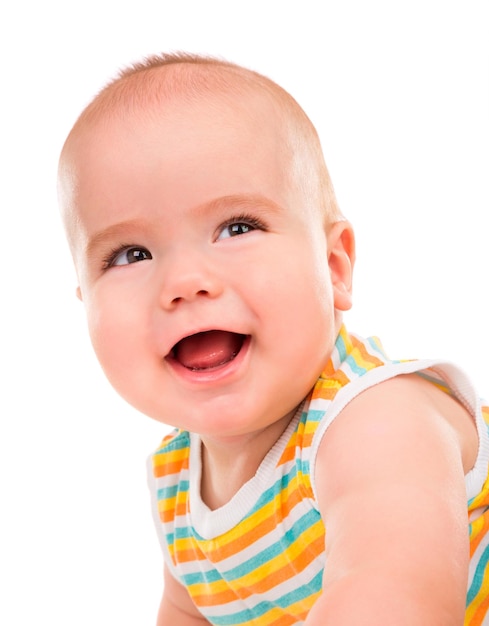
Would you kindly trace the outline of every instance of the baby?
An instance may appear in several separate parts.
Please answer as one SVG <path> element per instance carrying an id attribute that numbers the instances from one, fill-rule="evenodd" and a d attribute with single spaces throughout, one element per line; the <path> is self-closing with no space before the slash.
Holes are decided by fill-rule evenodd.
<path id="1" fill-rule="evenodd" d="M 351 307 L 352 273 L 355 257 L 353 228 L 339 211 L 314 126 L 292 97 L 272 81 L 254 72 L 220 60 L 182 54 L 155 56 L 125 71 L 97 95 L 77 120 L 62 150 L 59 173 L 60 203 L 95 352 L 111 384 L 129 403 L 152 418 L 175 427 L 151 458 L 150 480 L 157 528 L 164 551 L 165 585 L 157 625 L 355 626 L 371 624 L 449 626 L 489 624 L 488 513 L 489 408 L 483 406 L 462 372 L 451 365 L 434 361 L 390 361 L 377 340 L 348 333 L 341 315 Z"/>

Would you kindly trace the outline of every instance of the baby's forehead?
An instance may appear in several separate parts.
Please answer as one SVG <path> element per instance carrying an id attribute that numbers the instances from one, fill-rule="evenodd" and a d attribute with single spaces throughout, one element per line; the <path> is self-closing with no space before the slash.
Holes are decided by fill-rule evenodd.
<path id="1" fill-rule="evenodd" d="M 94 175 L 103 176 L 103 153 L 109 155 L 107 162 L 111 164 L 127 160 L 127 151 L 149 144 L 157 136 L 160 143 L 186 141 L 191 152 L 199 153 L 199 139 L 203 140 L 207 147 L 212 140 L 208 136 L 224 136 L 229 148 L 230 158 L 237 151 L 236 143 L 244 137 L 256 137 L 260 129 L 266 125 L 266 135 L 275 139 L 260 142 L 262 151 L 266 142 L 269 151 L 277 152 L 269 157 L 282 160 L 285 152 L 280 129 L 270 98 L 264 96 L 262 91 L 228 84 L 223 87 L 219 84 L 213 89 L 200 84 L 189 93 L 189 80 L 187 76 L 184 87 L 175 84 L 171 90 L 163 80 L 163 87 L 146 76 L 142 84 L 139 74 L 127 80 L 121 93 L 121 82 L 102 93 L 80 117 L 66 142 L 60 162 L 60 184 L 62 206 L 72 205 L 72 211 L 65 211 L 65 217 L 71 216 L 70 223 L 76 225 L 79 208 L 78 199 L 81 193 L 85 198 Z M 161 151 L 167 159 L 169 153 L 166 144 Z M 250 143 L 248 152 L 251 159 L 254 148 Z M 128 132 L 131 136 L 131 143 L 127 143 Z"/>
<path id="2" fill-rule="evenodd" d="M 254 150 L 273 150 L 286 163 L 292 150 L 290 127 L 285 114 L 270 91 L 257 86 L 246 76 L 226 75 L 227 68 L 215 70 L 209 73 L 208 69 L 190 72 L 172 66 L 155 70 L 135 74 L 117 81 L 101 92 L 79 117 L 66 142 L 61 157 L 60 173 L 66 174 L 71 170 L 71 178 L 76 169 L 83 169 L 86 162 L 98 158 L 100 149 L 117 152 L 118 145 L 129 130 L 144 143 L 155 131 L 166 140 L 168 135 L 161 135 L 160 128 L 170 129 L 171 140 L 178 141 L 179 133 L 184 137 L 188 135 L 189 128 L 195 129 L 195 142 L 197 151 L 199 139 L 206 131 L 218 134 L 222 131 L 228 134 L 230 154 L 235 150 L 232 133 L 253 135 L 256 141 Z M 167 78 L 168 72 L 176 75 Z"/>
<path id="3" fill-rule="evenodd" d="M 178 115 L 180 127 L 184 130 L 186 121 L 192 122 L 195 113 L 199 112 L 200 128 L 208 122 L 209 127 L 218 129 L 220 123 L 236 127 L 245 127 L 253 133 L 255 140 L 253 150 L 273 149 L 280 154 L 283 165 L 289 172 L 289 185 L 299 186 L 314 196 L 311 201 L 317 203 L 329 202 L 332 193 L 317 134 L 312 124 L 298 104 L 287 92 L 267 78 L 250 70 L 232 65 L 215 63 L 175 63 L 162 66 L 136 68 L 117 78 L 100 92 L 80 115 L 65 143 L 60 160 L 60 188 L 70 191 L 72 198 L 78 168 L 84 169 L 84 161 L 95 160 L 101 137 L 107 146 L 117 150 L 118 134 L 133 125 L 135 133 L 147 133 L 152 124 Z M 76 228 L 76 206 L 74 202 L 71 214 L 62 198 L 61 207 L 68 222 Z M 264 135 L 276 137 L 273 141 L 264 142 L 260 139 Z M 68 201 L 71 195 L 65 192 L 64 196 Z"/>
<path id="4" fill-rule="evenodd" d="M 138 104 L 138 107 L 115 104 L 112 109 L 105 107 L 78 123 L 67 142 L 61 159 L 60 172 L 72 179 L 76 177 L 82 180 L 84 171 L 96 163 L 104 167 L 104 155 L 108 155 L 106 163 L 126 163 L 129 154 L 145 154 L 148 150 L 148 168 L 159 153 L 161 160 L 159 168 L 173 168 L 179 164 L 179 154 L 186 148 L 186 154 L 195 157 L 214 146 L 221 151 L 222 158 L 238 159 L 240 147 L 246 143 L 246 154 L 251 160 L 258 153 L 269 153 L 270 162 L 279 161 L 286 169 L 291 158 L 291 146 L 287 139 L 286 125 L 281 123 L 270 104 L 255 94 L 233 98 L 217 93 L 202 98 L 187 100 L 178 95 L 162 103 Z"/>

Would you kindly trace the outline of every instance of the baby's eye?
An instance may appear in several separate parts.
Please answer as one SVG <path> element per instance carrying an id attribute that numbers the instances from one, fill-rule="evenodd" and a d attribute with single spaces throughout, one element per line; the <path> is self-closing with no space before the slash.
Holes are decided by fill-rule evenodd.
<path id="1" fill-rule="evenodd" d="M 244 223 L 234 223 L 226 226 L 222 229 L 218 237 L 220 239 L 242 235 L 247 233 L 255 229 L 248 224 Z"/>
<path id="2" fill-rule="evenodd" d="M 152 259 L 152 255 L 147 249 L 140 247 L 125 247 L 113 252 L 110 258 L 106 260 L 105 267 L 121 266 L 134 263 L 141 261 Z"/>
<path id="3" fill-rule="evenodd" d="M 265 230 L 265 228 L 261 221 L 252 216 L 242 216 L 244 217 L 234 218 L 222 225 L 218 234 L 217 240 L 243 235 L 255 230 Z"/>

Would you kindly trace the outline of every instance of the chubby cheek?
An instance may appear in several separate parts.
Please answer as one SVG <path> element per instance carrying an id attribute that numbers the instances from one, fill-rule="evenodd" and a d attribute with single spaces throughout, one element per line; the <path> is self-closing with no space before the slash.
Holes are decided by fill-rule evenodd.
<path id="1" fill-rule="evenodd" d="M 88 328 L 93 348 L 103 370 L 111 383 L 117 391 L 122 392 L 124 386 L 127 373 L 139 359 L 138 348 L 140 341 L 138 337 L 139 326 L 131 313 L 130 307 L 125 307 L 122 300 L 115 298 L 108 301 L 99 302 L 91 300 L 86 303 Z"/>
<path id="2" fill-rule="evenodd" d="M 295 263 L 292 254 L 286 262 L 277 267 L 274 278 L 264 292 L 263 313 L 267 316 L 275 344 L 287 344 L 282 346 L 284 353 L 294 352 L 294 361 L 299 366 L 299 360 L 313 362 L 315 354 L 318 361 L 323 362 L 335 339 L 338 325 L 336 312 L 334 307 L 333 292 L 327 262 L 319 263 L 306 255 L 303 259 L 297 258 Z"/>

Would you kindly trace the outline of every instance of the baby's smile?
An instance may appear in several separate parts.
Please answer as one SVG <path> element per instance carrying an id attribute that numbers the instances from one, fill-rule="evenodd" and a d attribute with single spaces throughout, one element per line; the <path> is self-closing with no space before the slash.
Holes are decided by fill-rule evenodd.
<path id="1" fill-rule="evenodd" d="M 244 446 L 262 431 L 281 433 L 289 416 L 310 390 L 324 366 L 339 329 L 342 311 L 350 308 L 350 243 L 354 239 L 347 221 L 331 222 L 323 204 L 322 161 L 311 170 L 296 163 L 309 163 L 309 149 L 290 152 L 299 130 L 284 123 L 282 105 L 276 107 L 266 93 L 244 90 L 236 99 L 234 90 L 212 93 L 206 89 L 206 96 L 189 98 L 173 91 L 152 104 L 151 115 L 140 115 L 127 100 L 121 104 L 121 116 L 101 114 L 75 130 L 64 151 L 61 179 L 66 216 L 73 233 L 72 244 L 93 345 L 103 368 L 116 390 L 138 410 L 162 422 L 205 436 L 207 441 L 229 442 L 231 437 L 243 437 Z M 262 444 L 264 452 L 271 441 L 265 437 Z"/>
<path id="2" fill-rule="evenodd" d="M 199 371 L 216 369 L 230 362 L 238 355 L 246 339 L 246 335 L 220 330 L 209 330 L 211 331 L 200 332 L 184 338 L 177 343 L 172 349 L 167 358 L 174 360 L 184 367 L 192 371 Z"/>

